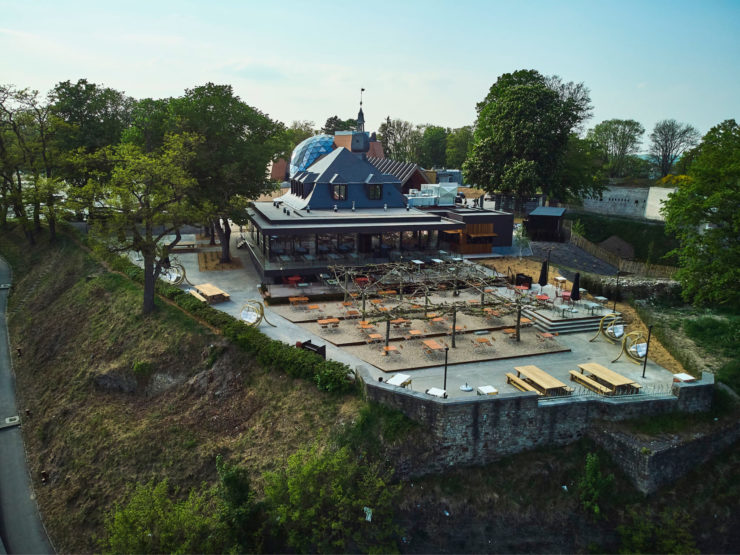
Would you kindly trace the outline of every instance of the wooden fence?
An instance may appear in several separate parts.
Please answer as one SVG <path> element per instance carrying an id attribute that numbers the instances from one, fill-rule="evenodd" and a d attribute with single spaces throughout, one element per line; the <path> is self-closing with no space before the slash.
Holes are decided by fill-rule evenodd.
<path id="1" fill-rule="evenodd" d="M 677 270 L 676 267 L 652 264 L 647 264 L 636 261 L 624 259 L 591 242 L 569 229 L 570 237 L 570 242 L 592 255 L 616 267 L 621 272 L 633 274 L 640 276 L 658 278 L 671 278 Z"/>

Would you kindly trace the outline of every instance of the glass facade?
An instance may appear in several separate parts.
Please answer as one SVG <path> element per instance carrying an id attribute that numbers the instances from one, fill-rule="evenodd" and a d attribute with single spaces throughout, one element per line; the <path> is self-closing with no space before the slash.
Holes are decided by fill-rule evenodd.
<path id="1" fill-rule="evenodd" d="M 325 135 L 317 135 L 306 139 L 297 145 L 293 151 L 290 162 L 290 177 L 292 178 L 295 174 L 308 168 L 322 155 L 329 153 L 333 150 L 334 136 Z"/>

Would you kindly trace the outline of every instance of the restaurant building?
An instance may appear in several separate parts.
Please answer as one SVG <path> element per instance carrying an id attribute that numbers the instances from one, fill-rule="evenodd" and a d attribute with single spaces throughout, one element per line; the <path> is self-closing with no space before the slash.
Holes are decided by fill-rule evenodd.
<path id="1" fill-rule="evenodd" d="M 363 113 L 360 109 L 357 131 L 337 132 L 331 142 L 326 135 L 318 135 L 305 140 L 296 147 L 290 161 L 289 188 L 285 194 L 270 202 L 253 202 L 248 209 L 249 225 L 245 240 L 252 259 L 265 282 L 276 282 L 290 275 L 316 276 L 334 265 L 361 265 L 404 260 L 428 260 L 472 254 L 490 254 L 494 244 L 511 244 L 513 221 L 512 214 L 477 208 L 456 207 L 453 197 L 440 195 L 436 185 L 422 184 L 423 189 L 411 189 L 405 194 L 403 180 L 395 175 L 383 172 L 368 159 L 371 141 L 364 129 Z"/>

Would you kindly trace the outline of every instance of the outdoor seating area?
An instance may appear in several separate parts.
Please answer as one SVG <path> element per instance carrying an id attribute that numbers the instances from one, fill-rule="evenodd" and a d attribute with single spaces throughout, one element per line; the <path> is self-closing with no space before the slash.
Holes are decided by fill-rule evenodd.
<path id="1" fill-rule="evenodd" d="M 572 380 L 597 393 L 608 395 L 634 394 L 639 393 L 641 389 L 641 385 L 629 378 L 621 375 L 597 363 L 586 363 L 578 365 L 580 372 L 570 371 L 571 379 Z"/>

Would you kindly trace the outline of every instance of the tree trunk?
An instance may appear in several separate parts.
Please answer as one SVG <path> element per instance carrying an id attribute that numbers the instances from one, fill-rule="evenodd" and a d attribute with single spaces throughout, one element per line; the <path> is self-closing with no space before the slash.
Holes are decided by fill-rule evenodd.
<path id="1" fill-rule="evenodd" d="M 39 202 L 34 202 L 33 207 L 33 215 L 34 229 L 37 233 L 41 231 L 40 215 L 41 210 Z"/>
<path id="2" fill-rule="evenodd" d="M 210 240 L 209 244 L 213 246 L 216 244 L 215 240 L 216 236 L 216 232 L 215 230 L 216 226 L 212 220 L 209 224 L 209 232 L 208 234 L 210 238 Z"/>
<path id="3" fill-rule="evenodd" d="M 144 289 L 142 311 L 143 314 L 148 314 L 154 311 L 155 306 L 154 303 L 155 278 L 154 273 L 154 254 L 144 253 Z"/>
<path id="4" fill-rule="evenodd" d="M 231 229 L 227 219 L 223 217 L 223 228 L 220 219 L 213 220 L 213 223 L 221 243 L 221 252 L 220 263 L 227 263 L 231 262 L 230 253 L 230 241 Z"/>

